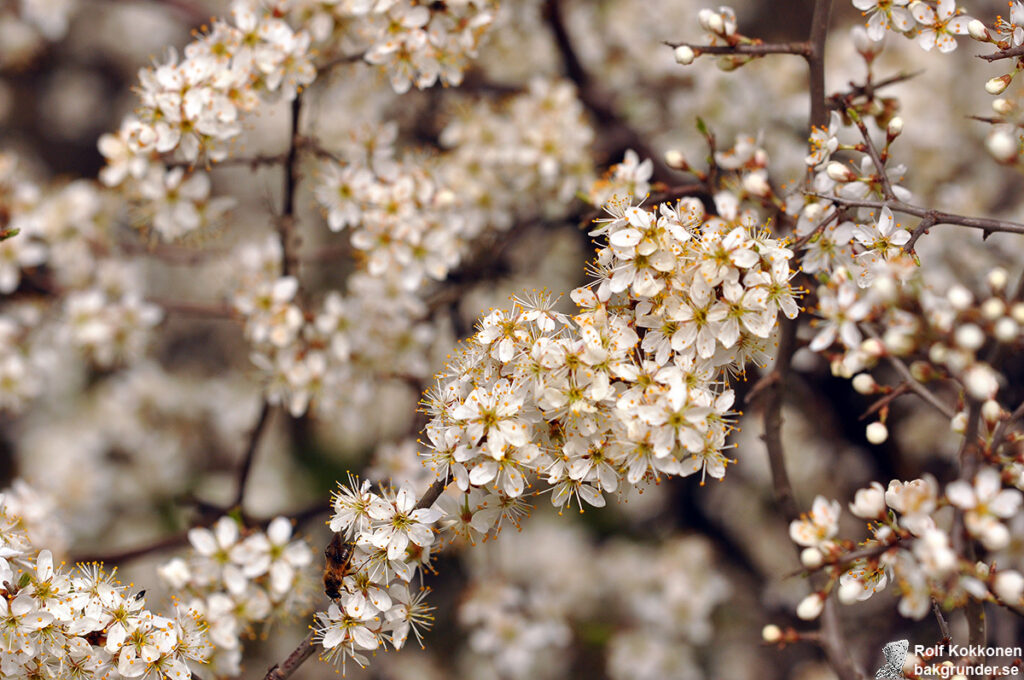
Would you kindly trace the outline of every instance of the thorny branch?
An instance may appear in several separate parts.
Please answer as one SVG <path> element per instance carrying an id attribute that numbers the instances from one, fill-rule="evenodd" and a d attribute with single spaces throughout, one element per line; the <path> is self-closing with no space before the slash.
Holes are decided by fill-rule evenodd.
<path id="1" fill-rule="evenodd" d="M 980 229 L 986 232 L 998 232 L 1024 234 L 1024 224 L 1005 220 L 965 216 L 943 211 L 922 208 L 897 200 L 879 200 L 846 198 L 841 196 L 830 195 L 808 192 L 809 195 L 849 207 L 864 207 L 878 209 L 888 207 L 891 211 L 915 216 L 925 219 L 930 219 L 933 224 L 948 224 Z"/>
<path id="2" fill-rule="evenodd" d="M 630 126 L 614 108 L 611 97 L 589 74 L 580 61 L 568 31 L 562 10 L 562 0 L 546 0 L 545 7 L 546 17 L 551 28 L 566 74 L 577 86 L 580 100 L 596 120 L 604 126 L 613 134 L 621 138 L 621 147 L 634 149 L 641 158 L 645 157 L 651 160 L 654 166 L 653 179 L 670 184 L 676 173 L 667 166 L 659 153 L 654 150 L 639 133 Z"/>

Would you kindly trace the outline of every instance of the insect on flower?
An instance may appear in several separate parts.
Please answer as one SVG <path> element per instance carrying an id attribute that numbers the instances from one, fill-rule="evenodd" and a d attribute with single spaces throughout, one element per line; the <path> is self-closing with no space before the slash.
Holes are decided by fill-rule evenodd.
<path id="1" fill-rule="evenodd" d="M 354 549 L 354 544 L 343 539 L 341 534 L 335 533 L 330 543 L 325 549 L 325 565 L 323 576 L 324 590 L 328 597 L 334 600 L 340 597 L 340 590 L 344 579 L 351 569 Z"/>

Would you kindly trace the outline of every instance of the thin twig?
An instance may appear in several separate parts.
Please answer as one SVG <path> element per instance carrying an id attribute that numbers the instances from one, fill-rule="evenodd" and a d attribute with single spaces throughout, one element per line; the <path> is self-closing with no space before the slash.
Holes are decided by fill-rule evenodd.
<path id="1" fill-rule="evenodd" d="M 277 222 L 278 232 L 282 248 L 282 276 L 288 276 L 295 272 L 297 264 L 296 258 L 292 246 L 292 234 L 295 224 L 295 197 L 298 181 L 298 171 L 297 164 L 300 145 L 299 129 L 302 105 L 302 95 L 298 93 L 292 103 L 291 112 L 291 132 L 289 140 L 289 148 L 286 159 L 284 170 L 285 181 L 281 215 Z"/>
<path id="2" fill-rule="evenodd" d="M 948 623 L 937 601 L 933 600 L 933 611 L 940 629 L 942 637 L 941 643 L 947 643 L 952 639 Z"/>
<path id="3" fill-rule="evenodd" d="M 1024 402 L 1022 402 L 1008 417 L 999 421 L 994 429 L 989 447 L 989 451 L 994 454 L 997 453 L 1008 433 L 1009 426 L 1024 416 Z"/>
<path id="4" fill-rule="evenodd" d="M 877 170 L 880 183 L 883 195 L 887 200 L 898 200 L 895 195 L 891 184 L 886 173 L 885 165 L 871 138 L 866 126 L 861 118 L 856 112 L 850 110 L 847 112 L 858 128 L 864 141 L 864 145 L 868 154 Z"/>
<path id="5" fill-rule="evenodd" d="M 1017 46 L 1001 50 L 993 53 L 975 55 L 979 58 L 989 62 L 993 62 L 998 60 L 1007 59 L 1024 56 L 1024 45 L 1019 45 Z"/>
<path id="6" fill-rule="evenodd" d="M 843 92 L 838 92 L 831 95 L 828 100 L 828 108 L 836 110 L 844 110 L 850 107 L 857 97 L 866 97 L 870 100 L 874 98 L 875 94 L 879 89 L 910 80 L 924 73 L 923 69 L 912 72 L 903 72 L 874 83 L 870 82 L 859 85 L 850 81 L 850 90 Z"/>
<path id="7" fill-rule="evenodd" d="M 885 358 L 900 375 L 909 388 L 949 419 L 953 418 L 956 414 L 952 408 L 940 400 L 914 377 L 904 362 L 897 357 L 887 354 Z M 867 334 L 873 338 L 880 340 L 878 333 L 868 326 L 864 326 Z"/>
<path id="8" fill-rule="evenodd" d="M 73 563 L 99 563 L 116 565 L 135 560 L 150 554 L 180 548 L 188 545 L 188 531 L 182 531 L 156 540 L 146 544 L 114 552 L 74 555 L 69 559 Z"/>
<path id="9" fill-rule="evenodd" d="M 311 656 L 315 653 L 314 634 L 312 630 L 293 651 L 289 655 L 284 661 L 271 667 L 265 676 L 265 680 L 284 680 L 289 677 Z"/>
<path id="10" fill-rule="evenodd" d="M 269 420 L 272 410 L 270 404 L 264 399 L 255 425 L 251 433 L 239 470 L 236 491 L 231 507 L 241 507 L 243 502 L 247 483 L 258 447 Z"/>
<path id="11" fill-rule="evenodd" d="M 972 485 L 980 464 L 980 451 L 976 445 L 980 428 L 980 402 L 970 398 L 967 405 L 967 417 L 966 430 L 958 454 L 960 466 L 959 480 Z M 970 645 L 984 645 L 987 639 L 984 603 L 970 596 L 965 606 L 965 615 L 968 625 L 968 637 Z M 954 547 L 969 562 L 974 563 L 976 556 L 974 544 L 965 523 L 964 511 L 957 508 L 954 515 L 954 528 L 952 532 Z"/>
<path id="12" fill-rule="evenodd" d="M 810 54 L 811 46 L 808 42 L 773 43 L 765 43 L 756 41 L 749 43 L 742 43 L 734 45 L 706 45 L 678 42 L 664 41 L 665 45 L 674 48 L 685 46 L 690 47 L 694 52 L 696 57 L 702 54 L 723 55 L 749 55 L 758 57 L 776 54 L 790 54 L 806 57 Z"/>

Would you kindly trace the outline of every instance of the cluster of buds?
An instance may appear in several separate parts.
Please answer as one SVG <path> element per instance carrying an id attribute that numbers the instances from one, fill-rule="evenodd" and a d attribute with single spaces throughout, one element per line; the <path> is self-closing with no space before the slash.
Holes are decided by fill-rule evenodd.
<path id="1" fill-rule="evenodd" d="M 810 570 L 824 569 L 830 577 L 824 588 L 807 596 L 796 609 L 801 619 L 815 619 L 821 612 L 826 598 L 833 592 L 844 605 L 865 600 L 894 582 L 901 597 L 898 609 L 904 617 L 921 619 L 931 611 L 931 602 L 963 602 L 967 597 L 1019 607 L 1024 595 L 1024 579 L 1016 570 L 994 568 L 995 554 L 990 564 L 956 552 L 954 548 L 952 514 L 942 510 L 951 506 L 961 515 L 969 537 L 976 539 L 989 551 L 996 554 L 1009 546 L 1010 536 L 1004 521 L 1016 515 L 1024 498 L 1017 488 L 1004 488 L 999 470 L 988 467 L 980 469 L 973 480 L 957 480 L 947 485 L 943 495 L 936 480 L 930 476 L 906 482 L 892 480 L 886 489 L 876 482 L 858 491 L 849 507 L 851 514 L 867 521 L 871 537 L 863 542 L 838 539 L 840 504 L 817 496 L 810 513 L 790 524 L 790 536 L 802 548 L 801 561 Z"/>

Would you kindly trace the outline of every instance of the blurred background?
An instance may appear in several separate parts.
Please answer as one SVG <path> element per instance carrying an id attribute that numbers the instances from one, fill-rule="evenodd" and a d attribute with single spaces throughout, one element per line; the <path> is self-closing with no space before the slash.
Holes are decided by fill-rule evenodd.
<path id="1" fill-rule="evenodd" d="M 369 670 L 346 669 L 355 678 L 699 678 L 824 680 L 833 677 L 814 646 L 766 647 L 760 633 L 766 623 L 800 626 L 792 611 L 809 590 L 773 498 L 758 409 L 743 414 L 730 454 L 737 462 L 724 482 L 700 486 L 695 478 L 665 480 L 601 509 L 556 514 L 542 497 L 529 517 L 472 547 L 453 545 L 437 556 L 429 583 L 437 622 L 419 647 L 378 655 Z M 281 167 L 214 167 L 212 192 L 238 200 L 224 222 L 174 243 L 163 243 L 118 205 L 94 211 L 94 222 L 166 315 L 133 361 L 103 366 L 50 345 L 45 383 L 27 403 L 0 411 L 0 488 L 23 479 L 62 529 L 51 537 L 66 559 L 101 558 L 147 589 L 152 608 L 162 595 L 156 568 L 187 547 L 184 530 L 230 504 L 248 435 L 260 411 L 262 381 L 239 323 L 228 307 L 238 272 L 232 249 L 272 234 L 274 207 L 281 200 Z M 459 339 L 470 334 L 481 312 L 525 289 L 545 288 L 558 296 L 583 283 L 592 246 L 581 224 L 594 215 L 576 198 L 639 138 L 657 155 L 676 148 L 697 165 L 706 153 L 695 119 L 705 119 L 726 147 L 739 135 L 755 135 L 769 154 L 773 186 L 802 181 L 806 148 L 806 65 L 797 57 L 777 56 L 723 74 L 709 58 L 684 69 L 661 41 L 700 41 L 697 0 L 567 0 L 561 3 L 580 60 L 637 138 L 588 111 L 582 115 L 594 133 L 568 192 L 522 188 L 514 229 L 477 243 L 460 268 L 421 295 L 436 303 L 409 336 L 413 380 L 369 372 L 350 388 L 358 397 L 337 410 L 315 409 L 297 418 L 275 408 L 257 454 L 242 509 L 252 520 L 291 515 L 320 560 L 330 493 L 347 472 L 426 486 L 431 479 L 416 457 L 424 419 L 416 410 L 423 388 Z M 0 152 L 15 153 L 21 175 L 55 193 L 96 177 L 105 164 L 96 141 L 137 106 L 138 71 L 229 11 L 228 4 L 198 0 L 1 0 L 0 5 Z M 343 144 L 360 130 L 393 120 L 402 153 L 437 155 L 444 130 L 489 106 L 500 108 L 536 78 L 562 78 L 563 64 L 539 0 L 503 0 L 462 86 L 395 94 L 377 68 L 361 63 L 338 66 L 309 89 L 302 127 L 327 146 Z M 983 151 L 987 126 L 967 117 L 991 114 L 981 83 L 999 72 L 974 56 L 978 48 L 964 37 L 957 52 L 940 57 L 891 36 L 875 67 L 875 76 L 922 72 L 889 90 L 907 126 L 893 153 L 911 169 L 904 182 L 920 205 L 1020 219 L 1021 176 L 1003 171 Z M 801 508 L 818 494 L 843 500 L 871 482 L 948 472 L 957 448 L 945 424 L 914 404 L 894 403 L 888 443 L 869 446 L 860 415 L 870 404 L 816 356 L 801 350 L 784 415 L 790 470 Z M 301 285 L 316 299 L 343 287 L 360 264 L 343 233 L 331 233 L 312 193 L 319 169 L 309 162 L 296 196 Z M 1021 258 L 1002 241 L 951 231 L 920 243 L 934 281 L 980 282 L 995 262 L 1019 274 Z M 881 663 L 880 646 L 895 636 L 933 639 L 935 622 L 901 620 L 888 593 L 843 610 L 851 650 L 868 664 Z M 809 27 L 811 1 L 734 3 L 741 32 L 770 41 L 804 40 Z M 253 627 L 245 643 L 244 677 L 258 677 L 307 633 L 307 618 Z M 828 54 L 830 92 L 865 77 L 848 32 L 864 20 L 848 2 L 836 1 Z M 287 147 L 290 107 L 281 103 L 246 121 L 235 155 L 278 154 Z M 46 293 L 28 276 L 0 304 L 2 311 Z M 963 8 L 989 23 L 1006 3 L 973 1 Z M 1006 561 L 1024 567 L 1024 527 L 1016 526 Z M 295 678 L 329 677 L 335 671 L 327 664 L 309 663 Z M 995 637 L 1013 641 L 1016 625 L 997 619 Z"/>

